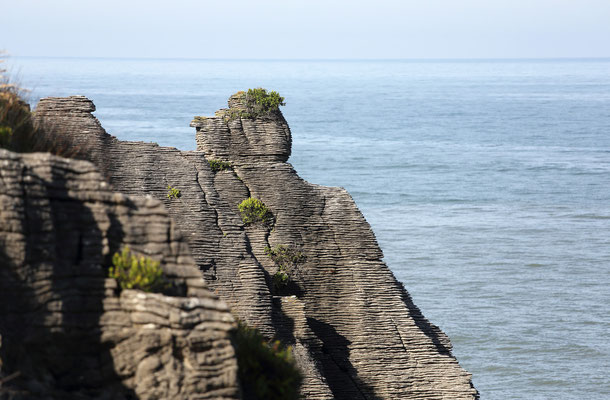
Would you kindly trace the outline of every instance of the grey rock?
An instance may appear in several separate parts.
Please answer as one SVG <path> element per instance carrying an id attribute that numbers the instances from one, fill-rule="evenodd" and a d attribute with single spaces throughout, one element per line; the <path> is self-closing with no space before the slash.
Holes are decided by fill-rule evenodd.
<path id="1" fill-rule="evenodd" d="M 94 116 L 82 107 L 83 97 L 42 99 L 36 110 L 38 120 L 58 126 L 63 134 L 88 144 L 89 158 L 99 166 L 116 190 L 129 195 L 149 195 L 163 202 L 187 239 L 196 263 L 203 273 L 208 284 L 233 310 L 237 316 L 269 337 L 275 336 L 294 347 L 296 358 L 305 376 L 302 392 L 305 398 L 326 399 L 472 399 L 478 397 L 469 373 L 462 369 L 451 353 L 451 344 L 446 335 L 426 319 L 382 260 L 382 254 L 372 230 L 345 189 L 318 186 L 303 181 L 286 161 L 290 155 L 291 133 L 279 110 L 261 119 L 239 118 L 243 105 L 238 96 L 232 96 L 228 107 L 212 117 L 195 117 L 191 125 L 196 128 L 197 151 L 186 152 L 149 143 L 120 141 L 106 133 Z M 280 244 L 296 247 L 306 255 L 306 261 L 290 272 L 292 283 L 285 293 L 274 293 L 271 278 L 278 268 L 265 254 L 265 247 Z M 270 229 L 259 225 L 243 226 L 237 205 L 248 196 L 259 198 L 270 208 L 275 218 L 275 225 Z M 231 162 L 232 170 L 213 172 L 207 163 L 214 158 Z M 167 185 L 181 189 L 180 199 L 167 199 Z M 71 121 L 87 119 L 85 130 Z M 156 365 L 154 360 L 145 365 Z"/>
<path id="2" fill-rule="evenodd" d="M 125 399 L 137 397 L 142 399 L 195 398 L 238 399 L 239 395 L 236 360 L 230 338 L 235 322 L 226 304 L 208 289 L 191 255 L 187 242 L 168 215 L 162 203 L 150 197 L 132 197 L 114 192 L 90 162 L 65 159 L 42 153 L 22 155 L 0 149 L 0 337 L 0 399 Z M 129 246 L 134 253 L 158 260 L 173 287 L 164 295 L 131 290 L 118 291 L 116 280 L 107 278 L 112 255 L 124 246 Z M 91 112 L 93 107 L 68 107 L 60 112 L 74 114 Z"/>
<path id="3" fill-rule="evenodd" d="M 243 91 L 230 97 L 229 102 L 229 109 L 218 110 L 215 117 L 196 117 L 191 126 L 197 127 L 200 132 L 213 132 L 213 135 L 196 135 L 197 150 L 204 152 L 208 159 L 216 159 L 226 161 L 237 161 L 246 163 L 272 161 L 287 161 L 290 155 L 292 141 L 290 129 L 281 112 L 273 111 L 263 117 L 253 119 L 247 118 L 239 118 L 240 112 L 248 112 L 244 102 Z"/>

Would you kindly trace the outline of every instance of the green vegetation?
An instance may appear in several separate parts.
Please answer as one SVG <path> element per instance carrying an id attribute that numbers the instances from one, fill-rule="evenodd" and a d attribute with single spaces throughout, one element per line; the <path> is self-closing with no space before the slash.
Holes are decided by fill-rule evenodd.
<path id="1" fill-rule="evenodd" d="M 284 97 L 280 96 L 278 92 L 274 91 L 267 92 L 267 90 L 263 88 L 257 88 L 253 89 L 248 89 L 245 98 L 248 111 L 252 112 L 257 115 L 267 114 L 272 111 L 278 110 L 280 106 L 285 106 Z"/>
<path id="2" fill-rule="evenodd" d="M 9 146 L 11 142 L 12 136 L 12 128 L 8 126 L 0 126 L 0 146 L 1 148 L 5 148 Z"/>
<path id="3" fill-rule="evenodd" d="M 31 143 L 36 131 L 32 121 L 29 105 L 22 100 L 20 90 L 14 85 L 10 83 L 4 74 L 5 70 L 0 68 L 0 147 L 19 152 L 33 151 L 33 143 Z"/>
<path id="4" fill-rule="evenodd" d="M 225 170 L 232 169 L 232 166 L 230 162 L 222 161 L 223 160 L 211 159 L 213 160 L 208 160 L 209 165 L 213 172 L 217 172 Z"/>
<path id="5" fill-rule="evenodd" d="M 169 185 L 167 185 L 168 192 L 167 194 L 167 198 L 172 199 L 177 199 L 182 196 L 180 190 L 173 187 Z"/>
<path id="6" fill-rule="evenodd" d="M 272 279 L 273 287 L 276 292 L 286 288 L 290 282 L 289 271 L 294 271 L 300 263 L 304 262 L 306 258 L 303 253 L 290 246 L 282 245 L 278 245 L 273 248 L 266 246 L 264 251 L 266 255 L 270 257 L 278 268 L 278 271 L 273 275 Z"/>
<path id="7" fill-rule="evenodd" d="M 10 81 L 6 73 L 6 69 L 1 68 L 3 60 L 2 54 L 0 54 L 0 148 L 4 148 L 12 151 L 24 153 L 29 152 L 47 152 L 66 157 L 77 157 L 83 149 L 77 150 L 67 137 L 57 135 L 49 128 L 34 123 L 29 105 L 23 99 L 24 91 Z"/>
<path id="8" fill-rule="evenodd" d="M 121 289 L 138 289 L 147 292 L 159 292 L 168 286 L 164 278 L 164 274 L 159 262 L 143 256 L 139 257 L 132 255 L 127 245 L 121 253 L 118 252 L 114 254 L 112 259 L 113 265 L 109 270 L 109 277 L 116 279 Z"/>
<path id="9" fill-rule="evenodd" d="M 274 292 L 279 292 L 286 288 L 290 282 L 290 278 L 288 274 L 285 270 L 281 269 L 279 269 L 272 277 L 272 281 Z"/>
<path id="10" fill-rule="evenodd" d="M 13 128 L 23 124 L 27 118 L 28 121 L 30 116 L 22 114 L 29 114 L 29 107 L 25 109 L 18 93 L 18 89 L 13 85 L 9 81 L 5 74 L 6 70 L 0 67 L 0 148 L 6 148 L 11 149 L 13 134 Z M 0 64 L 4 61 L 0 57 Z"/>
<path id="11" fill-rule="evenodd" d="M 302 252 L 291 246 L 282 245 L 278 245 L 272 248 L 270 246 L 266 246 L 264 251 L 266 255 L 270 257 L 278 267 L 286 269 L 290 269 L 294 268 L 299 264 L 305 261 L 306 257 Z"/>
<path id="12" fill-rule="evenodd" d="M 268 227 L 273 224 L 273 215 L 263 202 L 255 198 L 249 197 L 240 203 L 238 207 L 244 225 L 260 224 Z"/>
<path id="13" fill-rule="evenodd" d="M 247 111 L 235 109 L 230 109 L 224 112 L 224 117 L 225 121 L 231 121 L 237 119 L 243 118 L 244 119 L 249 119 L 254 118 L 257 116 L 255 114 L 247 112 Z"/>
<path id="14" fill-rule="evenodd" d="M 241 118 L 244 119 L 249 119 L 268 116 L 277 111 L 278 111 L 280 106 L 285 106 L 284 97 L 280 96 L 278 92 L 274 91 L 267 92 L 267 90 L 263 88 L 257 88 L 253 89 L 249 89 L 247 92 L 241 91 L 236 93 L 236 96 L 243 98 L 245 109 L 240 109 L 232 108 L 223 112 L 225 120 L 229 121 Z"/>
<path id="15" fill-rule="evenodd" d="M 253 399 L 284 400 L 299 399 L 299 394 L 302 377 L 294 362 L 291 347 L 284 346 L 277 340 L 269 342 L 257 331 L 240 322 L 233 336 L 238 363 L 238 369 L 239 379 L 242 385 L 245 399 Z"/>

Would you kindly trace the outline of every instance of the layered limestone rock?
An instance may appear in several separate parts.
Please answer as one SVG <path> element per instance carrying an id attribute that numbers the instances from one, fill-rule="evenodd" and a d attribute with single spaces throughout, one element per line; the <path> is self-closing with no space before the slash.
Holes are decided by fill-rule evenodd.
<path id="1" fill-rule="evenodd" d="M 197 151 L 185 152 L 148 143 L 120 141 L 107 134 L 83 104 L 94 107 L 83 97 L 43 99 L 36 109 L 37 119 L 53 124 L 75 140 L 88 144 L 89 158 L 100 165 L 115 189 L 130 195 L 148 194 L 163 201 L 189 242 L 195 262 L 203 272 L 207 282 L 232 308 L 238 316 L 270 337 L 275 336 L 294 346 L 296 358 L 305 376 L 302 392 L 305 398 L 320 399 L 471 399 L 477 397 L 470 375 L 461 368 L 451 353 L 451 345 L 446 335 L 424 318 L 405 290 L 382 261 L 382 253 L 369 226 L 345 189 L 318 186 L 303 181 L 286 161 L 290 155 L 291 133 L 279 110 L 258 118 L 247 118 L 243 98 L 237 95 L 230 99 L 229 106 L 212 117 L 196 117 L 191 125 L 196 128 Z M 265 248 L 281 245 L 304 254 L 304 261 L 291 266 L 289 273 L 291 283 L 281 290 L 273 286 L 272 278 L 279 268 L 265 253 Z M 273 214 L 274 225 L 243 225 L 237 206 L 248 197 L 260 198 Z M 207 163 L 212 160 L 230 161 L 232 168 L 214 172 Z M 181 197 L 173 200 L 167 197 L 167 185 L 181 190 Z M 75 121 L 87 119 L 86 129 L 79 129 Z"/>
<path id="2" fill-rule="evenodd" d="M 235 324 L 226 304 L 208 290 L 190 254 L 187 242 L 169 217 L 162 203 L 149 197 L 130 197 L 113 191 L 93 164 L 39 153 L 23 155 L 0 149 L 0 399 L 100 399 L 239 398 L 236 359 L 229 335 Z M 164 294 L 146 293 L 134 290 L 119 290 L 115 280 L 107 278 L 112 254 L 127 245 L 133 253 L 160 261 L 169 284 Z M 74 108 L 69 107 L 61 112 L 72 113 Z"/>
<path id="3" fill-rule="evenodd" d="M 254 119 L 246 118 L 239 118 L 239 114 L 248 112 L 243 100 L 244 91 L 230 97 L 228 102 L 230 108 L 217 111 L 215 117 L 196 117 L 191 126 L 195 126 L 200 130 L 214 132 L 214 135 L 196 135 L 197 150 L 203 151 L 208 159 L 231 160 L 246 163 L 270 161 L 287 161 L 290 155 L 292 142 L 290 128 L 279 110 L 274 110 L 264 117 Z M 229 121 L 239 121 L 243 127 L 242 134 L 237 135 L 230 127 Z"/>

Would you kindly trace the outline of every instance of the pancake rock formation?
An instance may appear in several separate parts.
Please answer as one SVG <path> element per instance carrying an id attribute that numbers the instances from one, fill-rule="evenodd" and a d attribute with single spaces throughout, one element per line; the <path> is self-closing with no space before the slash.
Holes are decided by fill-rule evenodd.
<path id="1" fill-rule="evenodd" d="M 87 147 L 87 156 L 104 173 L 114 189 L 128 195 L 148 195 L 164 203 L 169 214 L 180 228 L 209 287 L 230 306 L 236 316 L 269 337 L 276 337 L 293 347 L 297 362 L 304 375 L 302 394 L 307 399 L 478 399 L 469 373 L 462 369 L 451 353 L 451 344 L 446 335 L 425 318 L 382 260 L 382 254 L 372 230 L 345 189 L 314 185 L 302 180 L 287 161 L 291 151 L 291 132 L 280 111 L 276 110 L 257 116 L 249 115 L 241 92 L 229 98 L 229 108 L 220 110 L 213 117 L 195 117 L 191 124 L 196 130 L 197 151 L 181 151 L 151 143 L 121 141 L 106 133 L 92 113 L 95 109 L 91 101 L 81 96 L 42 99 L 36 109 L 36 118 L 57 128 L 58 132 Z M 259 199 L 270 212 L 263 223 L 250 223 L 240 215 L 239 206 L 247 198 Z M 180 197 L 168 195 L 168 188 L 179 189 Z M 289 278 L 278 284 L 278 274 Z"/>
<path id="2" fill-rule="evenodd" d="M 240 399 L 236 358 L 229 334 L 236 324 L 226 304 L 207 289 L 184 238 L 168 215 L 162 203 L 149 197 L 132 197 L 114 192 L 91 162 L 66 159 L 43 153 L 22 155 L 0 149 L 0 399 L 206 399 L 211 398 Z M 127 245 L 133 253 L 159 260 L 171 287 L 164 294 L 118 289 L 116 280 L 107 278 L 112 254 Z"/>

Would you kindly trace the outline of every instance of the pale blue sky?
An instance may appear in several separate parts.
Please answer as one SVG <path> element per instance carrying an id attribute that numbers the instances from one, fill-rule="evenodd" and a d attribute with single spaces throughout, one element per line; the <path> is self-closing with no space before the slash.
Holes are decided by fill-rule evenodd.
<path id="1" fill-rule="evenodd" d="M 2 19 L 0 26 L 0 48 L 15 56 L 68 56 L 194 58 L 485 58 L 610 57 L 610 0 L 380 0 L 372 1 L 350 0 L 229 0 L 222 1 L 166 0 L 162 2 L 135 0 L 0 0 Z"/>

